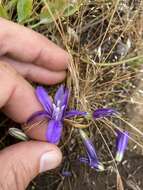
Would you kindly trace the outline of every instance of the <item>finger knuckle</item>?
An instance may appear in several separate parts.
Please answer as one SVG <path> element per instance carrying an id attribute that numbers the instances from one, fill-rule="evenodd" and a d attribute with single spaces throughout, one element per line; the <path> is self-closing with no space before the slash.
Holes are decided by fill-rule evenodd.
<path id="1" fill-rule="evenodd" d="M 11 66 L 9 66 L 11 65 L 3 61 L 0 61 L 0 76 L 6 76 L 11 78 L 11 79 L 16 77 L 18 74 L 16 70 Z"/>

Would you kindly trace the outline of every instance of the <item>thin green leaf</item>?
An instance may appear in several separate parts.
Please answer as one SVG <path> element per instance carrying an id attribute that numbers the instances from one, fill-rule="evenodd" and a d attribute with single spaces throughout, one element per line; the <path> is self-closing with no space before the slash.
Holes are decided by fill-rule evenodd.
<path id="1" fill-rule="evenodd" d="M 111 63 L 99 63 L 101 67 L 102 66 L 113 66 L 120 65 L 126 63 L 136 65 L 136 64 L 140 65 L 138 64 L 143 64 L 143 55 L 139 55 L 139 56 L 132 57 L 130 58 L 115 62 Z"/>
<path id="2" fill-rule="evenodd" d="M 17 4 L 18 0 L 12 0 L 8 2 L 6 6 L 8 11 L 9 10 L 10 10 L 15 8 Z"/>
<path id="3" fill-rule="evenodd" d="M 48 23 L 49 23 L 53 22 L 53 16 L 56 19 L 62 16 L 60 15 L 63 15 L 64 9 L 66 4 L 67 4 L 65 0 L 58 0 L 60 1 L 53 0 L 52 2 L 49 0 L 47 0 L 45 4 L 45 5 L 41 11 L 40 16 L 41 21 Z M 49 8 L 51 12 L 51 13 L 49 12 L 48 8 L 49 7 Z M 47 4 L 49 6 L 47 8 Z M 52 13 L 52 16 L 51 14 Z"/>
<path id="4" fill-rule="evenodd" d="M 18 0 L 17 6 L 18 18 L 18 22 L 22 22 L 28 20 L 32 13 L 32 8 L 33 0 Z"/>
<path id="5" fill-rule="evenodd" d="M 72 15 L 78 10 L 80 6 L 76 3 L 70 3 L 66 0 L 57 0 L 59 1 L 55 0 L 51 1 L 50 0 L 46 0 L 45 6 L 43 8 L 40 14 L 40 18 L 42 23 L 49 23 L 53 22 L 53 16 L 55 20 L 61 17 L 68 17 Z M 47 7 L 48 5 L 49 9 Z M 49 11 L 50 8 L 50 13 Z M 51 14 L 52 12 L 52 16 Z"/>
<path id="6" fill-rule="evenodd" d="M 9 18 L 6 8 L 3 6 L 2 5 L 0 2 L 0 17 L 2 17 L 8 19 L 9 19 Z"/>

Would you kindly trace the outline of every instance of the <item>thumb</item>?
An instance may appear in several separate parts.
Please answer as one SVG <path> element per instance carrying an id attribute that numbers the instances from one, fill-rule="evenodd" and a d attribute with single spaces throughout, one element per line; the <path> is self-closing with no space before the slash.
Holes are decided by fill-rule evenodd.
<path id="1" fill-rule="evenodd" d="M 60 150 L 54 145 L 49 144 L 44 142 L 38 142 L 30 141 L 28 142 L 24 142 L 13 145 L 7 148 L 6 148 L 0 152 L 0 163 L 0 189 L 9 190 L 9 189 L 16 190 L 25 190 L 28 185 L 30 181 L 40 173 L 45 171 L 50 170 L 58 166 L 61 161 L 62 157 Z"/>

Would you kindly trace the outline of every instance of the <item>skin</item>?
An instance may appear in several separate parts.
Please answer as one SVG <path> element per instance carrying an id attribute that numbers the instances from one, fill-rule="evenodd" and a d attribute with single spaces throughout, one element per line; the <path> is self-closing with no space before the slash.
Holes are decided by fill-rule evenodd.
<path id="1" fill-rule="evenodd" d="M 43 36 L 29 29 L 4 19 L 0 18 L 0 78 L 1 76 L 0 85 L 0 108 L 6 115 L 18 123 L 22 123 L 26 121 L 28 117 L 36 111 L 42 110 L 42 108 L 35 96 L 34 89 L 26 79 L 42 84 L 53 85 L 60 82 L 66 78 L 66 70 L 68 66 L 68 62 L 69 58 L 67 52 L 60 48 Z M 26 188 L 29 183 L 39 172 L 39 160 L 41 155 L 46 152 L 54 152 L 55 156 L 52 165 L 47 166 L 46 170 L 54 168 L 61 162 L 62 156 L 60 150 L 54 145 L 49 144 L 45 142 L 39 142 L 45 140 L 45 134 L 46 126 L 34 128 L 27 133 L 32 139 L 36 139 L 40 141 L 32 141 L 19 143 L 6 148 L 0 152 L 0 189 L 5 190 L 11 189 L 14 190 L 22 190 Z"/>

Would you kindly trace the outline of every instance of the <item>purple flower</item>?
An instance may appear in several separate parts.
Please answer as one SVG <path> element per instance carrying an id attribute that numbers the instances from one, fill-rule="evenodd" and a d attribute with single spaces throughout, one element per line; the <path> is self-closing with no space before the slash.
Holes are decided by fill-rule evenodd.
<path id="1" fill-rule="evenodd" d="M 87 157 L 82 157 L 81 156 L 80 161 L 87 164 L 92 168 L 102 171 L 104 170 L 104 166 L 100 163 L 97 157 L 97 155 L 93 144 L 90 139 L 89 139 L 84 131 L 80 129 L 80 134 L 83 141 L 83 143 L 85 147 L 87 153 Z"/>
<path id="2" fill-rule="evenodd" d="M 48 94 L 43 87 L 37 87 L 36 91 L 36 95 L 37 97 L 44 109 L 44 111 L 39 111 L 35 113 L 29 118 L 27 122 L 30 122 L 37 118 L 48 118 L 49 122 L 47 128 L 46 134 L 46 138 L 48 142 L 56 144 L 59 143 L 63 127 L 63 122 L 65 118 L 70 118 L 76 116 L 84 116 L 88 113 L 75 110 L 67 111 L 68 102 L 69 96 L 69 90 L 63 87 L 65 86 L 61 85 L 57 91 L 55 95 L 53 103 L 52 101 Z"/>
<path id="3" fill-rule="evenodd" d="M 116 156 L 115 160 L 119 162 L 121 162 L 123 158 L 124 154 L 128 144 L 129 136 L 128 132 L 126 130 L 125 132 L 117 131 L 116 145 L 116 149 L 117 153 L 116 151 Z"/>
<path id="4" fill-rule="evenodd" d="M 102 108 L 95 110 L 93 113 L 93 118 L 95 119 L 102 118 L 106 117 L 111 116 L 117 112 L 113 109 L 109 108 Z"/>
<path id="5" fill-rule="evenodd" d="M 67 177 L 69 177 L 73 174 L 69 171 L 62 171 L 62 176 Z"/>

